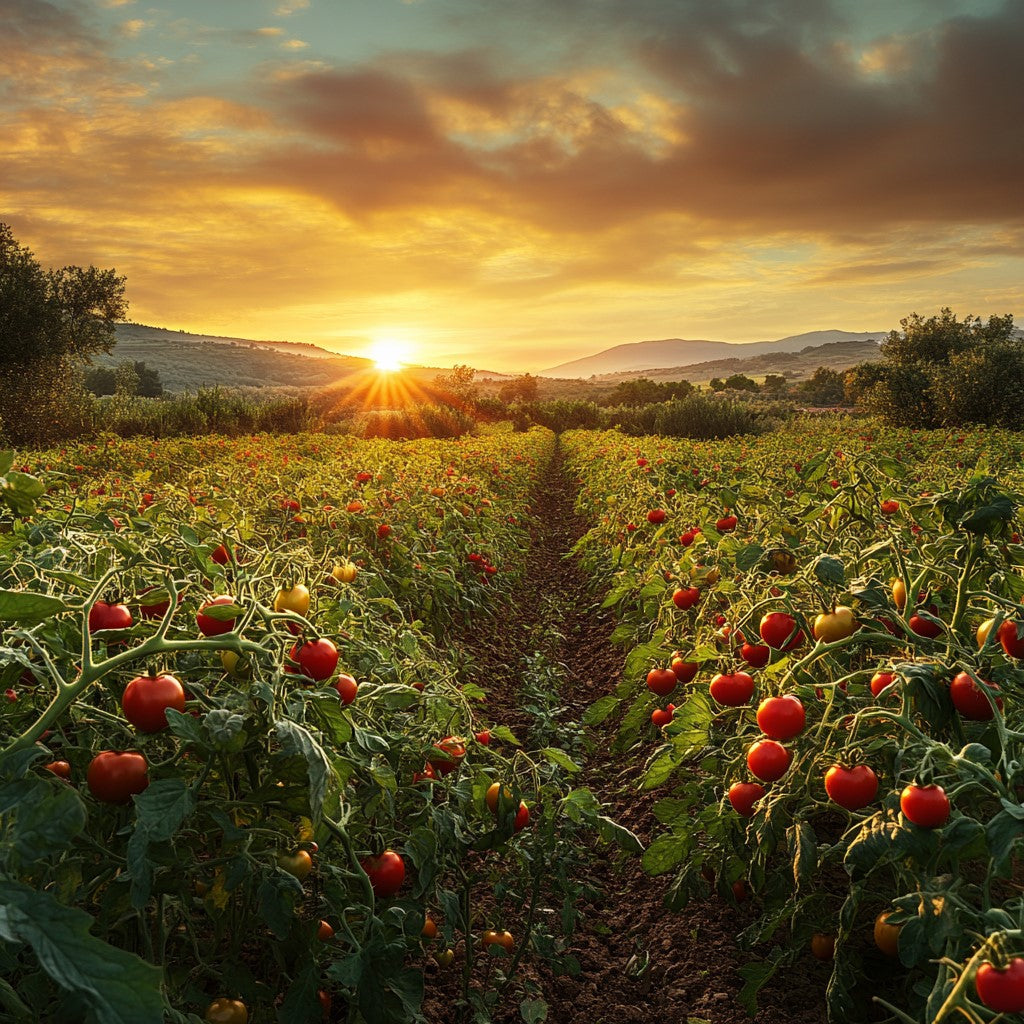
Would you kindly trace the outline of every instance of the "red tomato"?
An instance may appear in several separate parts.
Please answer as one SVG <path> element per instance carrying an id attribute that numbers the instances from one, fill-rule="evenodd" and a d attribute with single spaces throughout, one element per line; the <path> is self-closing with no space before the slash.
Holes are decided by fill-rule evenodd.
<path id="1" fill-rule="evenodd" d="M 211 560 L 220 565 L 225 565 L 229 563 L 230 559 L 230 554 L 227 547 L 222 542 L 210 555 Z"/>
<path id="2" fill-rule="evenodd" d="M 1020 624 L 1014 621 L 1006 620 L 998 628 L 997 637 L 1004 651 L 1008 656 L 1019 659 L 1024 657 L 1024 638 L 1018 638 L 1018 625 L 1024 626 L 1024 622 Z"/>
<path id="3" fill-rule="evenodd" d="M 992 705 L 988 698 L 972 677 L 966 672 L 960 672 L 950 683 L 950 696 L 955 708 L 963 718 L 974 721 L 987 721 L 992 719 L 994 715 Z M 990 690 L 1000 690 L 999 685 L 982 680 L 983 684 Z M 1001 711 L 1004 705 L 1000 697 L 994 697 L 995 705 Z"/>
<path id="4" fill-rule="evenodd" d="M 850 811 L 857 810 L 871 803 L 876 798 L 878 787 L 878 780 L 874 771 L 868 765 L 860 765 L 850 768 L 839 765 L 835 765 L 826 772 L 824 782 L 826 792 L 830 799 Z"/>
<path id="5" fill-rule="evenodd" d="M 144 619 L 151 619 L 162 618 L 170 606 L 170 601 L 168 597 L 166 600 L 160 601 L 151 604 L 139 602 L 139 608 L 140 616 Z M 141 597 L 147 593 L 155 589 L 154 587 L 147 587 L 139 596 Z"/>
<path id="6" fill-rule="evenodd" d="M 399 854 L 389 849 L 376 856 L 367 857 L 360 860 L 360 865 L 369 877 L 374 894 L 376 898 L 385 898 L 391 896 L 400 889 L 405 877 L 405 868 L 403 859 Z"/>
<path id="7" fill-rule="evenodd" d="M 950 815 L 950 802 L 942 787 L 937 785 L 921 786 L 913 784 L 905 787 L 901 794 L 900 803 L 902 813 L 911 822 L 921 828 L 938 828 L 945 824 Z"/>
<path id="8" fill-rule="evenodd" d="M 675 590 L 672 596 L 673 602 L 678 609 L 683 610 L 688 610 L 697 604 L 700 599 L 701 594 L 699 589 L 695 587 L 688 587 Z"/>
<path id="9" fill-rule="evenodd" d="M 668 696 L 676 687 L 678 680 L 675 672 L 671 669 L 656 668 L 651 670 L 646 677 L 646 684 L 651 691 L 660 696 Z"/>
<path id="10" fill-rule="evenodd" d="M 149 783 L 147 762 L 144 756 L 136 751 L 108 751 L 101 752 L 94 757 L 87 770 L 87 784 L 90 791 L 96 799 L 106 803 L 123 804 L 128 802 L 132 796 L 145 790 Z"/>
<path id="11" fill-rule="evenodd" d="M 655 525 L 663 523 L 666 518 L 666 512 L 662 509 L 653 509 L 648 512 L 647 517 L 648 522 Z"/>
<path id="12" fill-rule="evenodd" d="M 729 515 L 719 518 L 716 522 L 716 528 L 720 533 L 731 532 L 737 528 L 738 518 L 734 515 Z"/>
<path id="13" fill-rule="evenodd" d="M 315 681 L 322 681 L 331 677 L 336 669 L 339 658 L 336 646 L 329 639 L 322 638 L 293 645 L 289 654 L 290 660 L 297 663 L 302 674 Z"/>
<path id="14" fill-rule="evenodd" d="M 728 792 L 728 798 L 735 811 L 743 817 L 751 817 L 754 813 L 753 804 L 765 795 L 765 788 L 758 783 L 748 782 L 736 782 L 731 785 Z"/>
<path id="15" fill-rule="evenodd" d="M 884 690 L 892 684 L 896 678 L 895 674 L 891 672 L 883 672 L 875 673 L 870 682 L 870 687 L 872 695 L 877 697 Z"/>
<path id="16" fill-rule="evenodd" d="M 804 730 L 806 718 L 804 707 L 798 697 L 790 694 L 778 697 L 770 697 L 763 700 L 759 706 L 756 717 L 758 726 L 766 736 L 774 740 L 789 740 Z"/>
<path id="17" fill-rule="evenodd" d="M 695 677 L 700 668 L 700 663 L 688 661 L 677 652 L 672 656 L 671 669 L 678 681 L 685 684 L 691 682 Z"/>
<path id="18" fill-rule="evenodd" d="M 97 601 L 89 611 L 88 620 L 88 629 L 90 633 L 103 630 L 118 629 L 126 629 L 132 626 L 133 619 L 128 607 L 120 603 L 109 603 L 102 601 Z"/>
<path id="19" fill-rule="evenodd" d="M 674 708 L 674 704 L 670 704 L 664 709 L 655 709 L 651 714 L 651 720 L 654 725 L 658 727 L 662 727 L 670 724 L 673 718 Z"/>
<path id="20" fill-rule="evenodd" d="M 743 659 L 749 666 L 757 668 L 762 667 L 767 664 L 770 659 L 771 649 L 765 645 L 757 645 L 746 642 L 741 647 L 740 654 Z"/>
<path id="21" fill-rule="evenodd" d="M 528 807 L 525 802 L 521 802 L 514 819 L 513 826 L 514 832 L 518 833 L 526 827 L 530 820 L 530 812 Z"/>
<path id="22" fill-rule="evenodd" d="M 910 617 L 908 624 L 911 631 L 922 638 L 933 639 L 937 637 L 942 633 L 943 629 L 942 625 L 931 620 L 916 614 Z"/>
<path id="23" fill-rule="evenodd" d="M 737 707 L 748 703 L 753 695 L 754 689 L 754 681 L 750 675 L 740 670 L 731 674 L 718 673 L 712 680 L 710 686 L 710 693 L 712 697 L 718 704 L 729 707 Z"/>
<path id="24" fill-rule="evenodd" d="M 987 960 L 978 967 L 975 978 L 975 986 L 979 1000 L 989 1009 L 999 1013 L 1024 1013 L 1024 958 L 1014 957 L 1004 970 L 1000 970 Z"/>
<path id="25" fill-rule="evenodd" d="M 206 637 L 221 635 L 230 632 L 234 629 L 235 622 L 234 618 L 222 620 L 213 617 L 204 613 L 206 609 L 214 606 L 231 605 L 235 603 L 234 597 L 224 595 L 219 595 L 203 603 L 197 614 L 196 620 L 199 631 Z"/>
<path id="26" fill-rule="evenodd" d="M 170 707 L 184 714 L 186 698 L 185 692 L 179 681 L 172 675 L 151 673 L 147 676 L 138 676 L 128 683 L 122 696 L 122 708 L 127 719 L 137 730 L 147 733 L 156 733 L 168 727 L 166 711 Z"/>
<path id="27" fill-rule="evenodd" d="M 337 679 L 332 685 L 336 690 L 342 703 L 349 706 L 355 699 L 358 688 L 358 684 L 352 676 L 345 674 L 340 674 Z"/>
<path id="28" fill-rule="evenodd" d="M 895 514 L 898 510 L 900 506 L 898 501 L 892 499 L 881 502 L 880 507 L 882 514 L 887 516 Z"/>
<path id="29" fill-rule="evenodd" d="M 51 762 L 43 766 L 45 770 L 47 770 L 59 777 L 66 780 L 70 779 L 71 769 L 69 762 L 63 760 Z"/>
<path id="30" fill-rule="evenodd" d="M 759 627 L 759 633 L 762 641 L 771 648 L 784 651 L 792 650 L 806 639 L 803 630 L 797 630 L 797 623 L 793 616 L 785 612 L 777 611 L 766 614 L 761 620 Z"/>
<path id="31" fill-rule="evenodd" d="M 754 776 L 765 782 L 771 782 L 776 781 L 784 775 L 790 766 L 792 756 L 789 750 L 776 741 L 769 739 L 756 741 L 748 748 L 747 757 L 748 768 Z"/>
<path id="32" fill-rule="evenodd" d="M 440 777 L 455 771 L 466 754 L 466 747 L 462 738 L 454 736 L 447 736 L 436 743 L 433 748 L 442 752 L 448 756 L 442 757 L 435 755 L 431 756 L 428 762 Z"/>
<path id="33" fill-rule="evenodd" d="M 482 745 L 489 746 L 491 742 L 491 734 L 489 730 L 483 730 L 474 734 L 475 740 Z"/>

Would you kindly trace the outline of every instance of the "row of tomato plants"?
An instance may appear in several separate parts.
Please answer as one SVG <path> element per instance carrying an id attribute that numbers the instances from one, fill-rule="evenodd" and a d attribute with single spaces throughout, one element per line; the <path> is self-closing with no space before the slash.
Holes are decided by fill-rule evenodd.
<path id="1" fill-rule="evenodd" d="M 951 435 L 870 428 L 861 434 L 812 428 L 760 438 L 707 443 L 570 434 L 565 441 L 581 486 L 580 506 L 595 522 L 577 550 L 620 614 L 616 639 L 629 648 L 623 685 L 590 709 L 592 723 L 620 714 L 618 745 L 645 759 L 644 788 L 665 790 L 653 811 L 665 829 L 644 852 L 650 873 L 673 876 L 665 897 L 674 908 L 711 889 L 731 900 L 750 900 L 758 912 L 739 940 L 751 952 L 740 997 L 753 1012 L 759 987 L 810 952 L 834 965 L 823 1001 L 833 1022 L 878 1019 L 879 1008 L 899 1021 L 991 1020 L 1000 1012 L 1024 1012 L 1024 867 L 1019 854 L 1024 835 L 1024 554 L 1018 517 L 1024 437 L 995 431 Z"/>
<path id="2" fill-rule="evenodd" d="M 254 1021 L 408 1021 L 420 1015 L 427 948 L 442 967 L 459 957 L 465 1011 L 485 1020 L 525 955 L 544 955 L 567 970 L 566 929 L 549 925 L 542 908 L 575 892 L 572 868 L 582 828 L 634 847 L 636 841 L 606 818 L 591 792 L 570 786 L 573 761 L 558 747 L 532 749 L 487 713 L 487 693 L 459 641 L 516 584 L 528 542 L 530 492 L 553 450 L 550 432 L 398 445 L 320 437 L 106 441 L 77 448 L 0 457 L 0 674 L 2 733 L 0 756 L 0 1004 L 10 1019 Z"/>

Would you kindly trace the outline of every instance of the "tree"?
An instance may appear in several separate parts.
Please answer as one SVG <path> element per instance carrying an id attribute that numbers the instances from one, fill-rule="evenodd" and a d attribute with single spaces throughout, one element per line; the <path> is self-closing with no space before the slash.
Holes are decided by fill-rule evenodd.
<path id="1" fill-rule="evenodd" d="M 844 384 L 847 396 L 892 425 L 921 428 L 977 422 L 1019 427 L 1024 423 L 1024 344 L 1016 334 L 1012 315 L 992 316 L 984 324 L 979 317 L 967 316 L 960 322 L 948 307 L 928 319 L 915 314 L 901 320 L 902 332 L 892 331 L 881 347 L 882 363 L 861 364 L 848 371 Z"/>
<path id="2" fill-rule="evenodd" d="M 710 379 L 709 384 L 710 389 L 715 392 L 720 392 L 726 389 L 725 381 L 718 377 Z"/>
<path id="3" fill-rule="evenodd" d="M 84 377 L 84 386 L 93 394 L 100 397 L 114 395 L 116 388 L 116 376 L 114 367 L 104 366 L 96 366 L 86 371 Z"/>
<path id="4" fill-rule="evenodd" d="M 845 394 L 843 374 L 827 367 L 819 366 L 811 377 L 798 385 L 796 390 L 798 396 L 812 406 L 835 406 L 841 404 L 844 400 Z"/>
<path id="5" fill-rule="evenodd" d="M 504 383 L 499 390 L 498 395 L 499 400 L 505 403 L 510 403 L 515 401 L 526 402 L 536 401 L 538 396 L 538 382 L 537 378 L 527 373 Z"/>
<path id="6" fill-rule="evenodd" d="M 781 374 L 770 373 L 765 376 L 762 386 L 762 390 L 767 394 L 778 396 L 784 394 L 787 389 L 787 380 L 785 376 Z"/>
<path id="7" fill-rule="evenodd" d="M 100 352 L 109 352 L 115 341 L 115 324 L 126 316 L 125 279 L 112 270 L 70 266 L 45 270 L 27 247 L 18 244 L 9 225 L 0 222 L 0 416 L 4 417 L 0 429 L 15 443 L 35 443 L 67 435 L 81 428 L 88 402 L 82 384 L 81 365 Z"/>
<path id="8" fill-rule="evenodd" d="M 478 389 L 475 383 L 476 370 L 472 367 L 460 364 L 453 367 L 450 373 L 436 375 L 434 379 L 435 387 L 456 402 L 465 405 L 474 405 L 478 394 Z"/>
<path id="9" fill-rule="evenodd" d="M 742 373 L 735 373 L 724 379 L 724 390 L 758 391 L 758 386 L 756 381 Z"/>

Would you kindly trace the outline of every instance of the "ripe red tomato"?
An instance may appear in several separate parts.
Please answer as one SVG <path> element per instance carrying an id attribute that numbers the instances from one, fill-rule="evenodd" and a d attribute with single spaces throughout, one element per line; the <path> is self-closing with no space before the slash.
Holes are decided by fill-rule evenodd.
<path id="1" fill-rule="evenodd" d="M 228 548 L 222 542 L 210 555 L 211 560 L 220 565 L 226 565 L 230 560 L 230 554 Z"/>
<path id="2" fill-rule="evenodd" d="M 1024 657 L 1024 638 L 1018 638 L 1018 625 L 1024 626 L 1024 622 L 1020 624 L 1014 621 L 1006 620 L 998 628 L 997 637 L 1004 651 L 1008 656 L 1019 659 Z"/>
<path id="3" fill-rule="evenodd" d="M 778 697 L 770 697 L 763 700 L 759 706 L 756 717 L 758 726 L 769 739 L 784 741 L 793 738 L 803 731 L 806 719 L 805 710 L 799 698 L 791 693 Z"/>
<path id="4" fill-rule="evenodd" d="M 231 605 L 235 603 L 234 597 L 226 595 L 219 595 L 203 603 L 197 614 L 196 620 L 199 631 L 206 637 L 221 635 L 230 632 L 234 629 L 235 618 L 221 620 L 205 614 L 205 610 L 213 606 Z"/>
<path id="5" fill-rule="evenodd" d="M 655 709 L 651 714 L 651 720 L 654 725 L 658 727 L 662 727 L 671 723 L 675 707 L 673 704 L 669 704 L 666 709 Z"/>
<path id="6" fill-rule="evenodd" d="M 184 714 L 186 698 L 185 692 L 179 681 L 174 676 L 167 674 L 158 675 L 152 671 L 149 675 L 136 677 L 128 683 L 122 696 L 122 708 L 127 719 L 137 730 L 147 733 L 156 733 L 168 727 L 166 711 L 170 707 Z"/>
<path id="7" fill-rule="evenodd" d="M 992 719 L 994 715 L 992 706 L 985 694 L 972 677 L 966 672 L 961 672 L 950 682 L 950 696 L 955 708 L 963 718 L 974 721 L 987 721 Z M 1000 690 L 999 685 L 981 680 L 989 690 Z M 995 697 L 995 705 L 1001 711 L 1003 707 L 1002 698 Z"/>
<path id="8" fill-rule="evenodd" d="M 297 663 L 302 674 L 315 681 L 322 681 L 331 677 L 337 666 L 339 658 L 337 649 L 333 642 L 323 637 L 315 640 L 293 645 L 289 653 L 290 660 Z"/>
<path id="9" fill-rule="evenodd" d="M 696 537 L 696 531 L 687 531 L 680 535 L 679 540 L 680 544 L 684 547 L 688 547 L 692 545 Z"/>
<path id="10" fill-rule="evenodd" d="M 102 630 L 119 629 L 126 629 L 131 627 L 133 623 L 133 618 L 127 606 L 121 603 L 109 603 L 102 601 L 97 601 L 89 611 L 88 620 L 88 629 L 90 633 Z"/>
<path id="11" fill-rule="evenodd" d="M 125 804 L 130 800 L 131 796 L 142 792 L 149 785 L 148 764 L 145 757 L 137 751 L 108 751 L 101 752 L 94 757 L 87 770 L 87 785 L 94 797 L 104 803 Z"/>
<path id="12" fill-rule="evenodd" d="M 358 688 L 358 684 L 352 676 L 345 674 L 339 674 L 338 678 L 332 685 L 336 690 L 342 703 L 349 706 L 355 699 Z"/>
<path id="13" fill-rule="evenodd" d="M 405 877 L 405 868 L 403 858 L 393 850 L 388 849 L 377 855 L 360 859 L 360 865 L 369 877 L 374 894 L 376 898 L 386 898 L 394 894 L 400 889 Z"/>
<path id="14" fill-rule="evenodd" d="M 42 767 L 59 777 L 66 780 L 70 779 L 71 769 L 69 762 L 61 760 L 48 763 Z"/>
<path id="15" fill-rule="evenodd" d="M 517 833 L 523 830 L 528 824 L 530 820 L 530 811 L 527 805 L 521 801 L 513 822 L 513 830 Z"/>
<path id="16" fill-rule="evenodd" d="M 975 978 L 975 986 L 979 1000 L 989 1009 L 999 1013 L 1024 1013 L 1024 958 L 1014 957 L 1004 970 L 1000 970 L 987 960 L 978 967 Z"/>
<path id="17" fill-rule="evenodd" d="M 950 815 L 950 802 L 942 787 L 937 785 L 921 786 L 913 784 L 905 787 L 901 794 L 900 803 L 902 813 L 911 822 L 921 828 L 938 828 L 945 824 Z"/>
<path id="18" fill-rule="evenodd" d="M 700 668 L 700 663 L 688 661 L 678 652 L 674 652 L 670 665 L 671 669 L 678 681 L 685 684 L 691 682 L 695 677 Z"/>
<path id="19" fill-rule="evenodd" d="M 748 768 L 753 775 L 764 782 L 774 782 L 781 778 L 789 768 L 792 758 L 791 752 L 781 744 L 770 739 L 756 741 L 748 748 L 747 757 Z"/>
<path id="20" fill-rule="evenodd" d="M 712 697 L 718 704 L 729 707 L 738 707 L 748 703 L 753 696 L 754 688 L 754 681 L 750 675 L 740 670 L 731 674 L 718 673 L 712 680 L 710 686 L 710 693 Z"/>
<path id="21" fill-rule="evenodd" d="M 489 746 L 491 742 L 491 734 L 489 730 L 483 730 L 474 734 L 475 741 L 482 745 Z"/>
<path id="22" fill-rule="evenodd" d="M 748 782 L 736 782 L 731 785 L 728 792 L 728 798 L 735 811 L 743 817 L 751 817 L 754 813 L 753 804 L 765 795 L 765 788 L 758 783 Z"/>
<path id="23" fill-rule="evenodd" d="M 786 612 L 777 611 L 768 613 L 762 617 L 759 627 L 759 634 L 763 642 L 771 648 L 784 651 L 792 650 L 806 639 L 803 630 L 798 630 L 795 618 Z"/>
<path id="24" fill-rule="evenodd" d="M 731 514 L 720 518 L 716 522 L 716 528 L 720 533 L 731 532 L 736 529 L 738 522 L 737 516 Z"/>
<path id="25" fill-rule="evenodd" d="M 887 516 L 895 514 L 898 510 L 900 506 L 898 501 L 891 499 L 881 502 L 880 507 L 882 514 Z"/>
<path id="26" fill-rule="evenodd" d="M 870 681 L 870 687 L 872 695 L 877 697 L 884 690 L 892 684 L 896 678 L 895 673 L 883 671 L 875 674 Z"/>
<path id="27" fill-rule="evenodd" d="M 667 696 L 676 688 L 678 681 L 676 674 L 672 669 L 665 669 L 657 668 L 651 670 L 646 677 L 646 684 L 651 691 L 660 696 Z"/>
<path id="28" fill-rule="evenodd" d="M 455 736 L 446 736 L 434 744 L 434 750 L 438 750 L 447 756 L 442 757 L 432 753 L 428 762 L 440 777 L 455 771 L 466 754 L 466 747 L 462 738 Z"/>
<path id="29" fill-rule="evenodd" d="M 753 644 L 746 642 L 741 647 L 740 654 L 744 661 L 749 665 L 756 668 L 762 667 L 767 664 L 770 659 L 771 650 L 768 646 Z"/>
<path id="30" fill-rule="evenodd" d="M 911 631 L 922 638 L 933 639 L 939 636 L 942 632 L 943 628 L 941 624 L 916 614 L 909 618 L 908 624 Z"/>
<path id="31" fill-rule="evenodd" d="M 830 799 L 850 811 L 855 811 L 871 803 L 876 798 L 878 787 L 878 780 L 874 771 L 868 765 L 860 765 L 849 768 L 839 765 L 834 765 L 825 773 L 824 784 L 826 792 Z"/>
<path id="32" fill-rule="evenodd" d="M 666 512 L 662 509 L 653 509 L 648 512 L 647 517 L 648 522 L 655 525 L 663 523 L 666 518 Z"/>
<path id="33" fill-rule="evenodd" d="M 144 619 L 153 619 L 162 618 L 170 606 L 169 596 L 167 599 L 153 603 L 139 603 L 139 610 L 140 616 Z M 151 587 L 148 587 L 139 595 L 140 597 L 157 588 Z"/>
<path id="34" fill-rule="evenodd" d="M 377 526 L 377 535 L 378 539 L 383 540 L 387 538 L 392 532 L 392 528 L 389 524 L 383 523 Z"/>
<path id="35" fill-rule="evenodd" d="M 688 610 L 699 602 L 701 595 L 700 590 L 696 587 L 688 587 L 675 590 L 672 596 L 673 602 L 676 607 L 681 610 Z"/>

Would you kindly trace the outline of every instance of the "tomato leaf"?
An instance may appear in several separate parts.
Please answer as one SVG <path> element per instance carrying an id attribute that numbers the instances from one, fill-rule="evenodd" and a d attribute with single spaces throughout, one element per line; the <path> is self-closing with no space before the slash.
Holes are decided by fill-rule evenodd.
<path id="1" fill-rule="evenodd" d="M 337 783 L 337 776 L 325 751 L 308 730 L 296 723 L 285 719 L 275 722 L 275 731 L 285 754 L 296 754 L 306 761 L 309 786 L 310 817 L 315 822 L 319 821 L 328 789 L 331 783 Z"/>
<path id="2" fill-rule="evenodd" d="M 583 715 L 583 723 L 589 726 L 596 726 L 603 722 L 614 712 L 621 702 L 619 698 L 613 695 L 609 695 L 601 698 L 589 707 Z"/>
<path id="3" fill-rule="evenodd" d="M 539 755 L 568 772 L 573 773 L 578 773 L 581 769 L 563 750 L 557 748 L 547 747 L 538 751 Z"/>
<path id="4" fill-rule="evenodd" d="M 302 885 L 297 878 L 278 867 L 273 874 L 264 880 L 258 890 L 259 907 L 261 917 L 276 937 L 282 940 L 286 939 L 291 929 L 295 914 L 295 909 L 303 895 Z"/>
<path id="5" fill-rule="evenodd" d="M 645 871 L 652 875 L 664 874 L 672 870 L 682 862 L 688 855 L 692 844 L 686 834 L 668 833 L 655 838 L 643 853 L 642 864 Z"/>
<path id="6" fill-rule="evenodd" d="M 812 569 L 816 578 L 822 583 L 837 586 L 844 586 L 846 581 L 846 574 L 844 565 L 841 560 L 832 556 L 823 554 L 818 556 L 812 565 Z"/>
<path id="7" fill-rule="evenodd" d="M 68 610 L 68 606 L 59 598 L 49 595 L 36 593 L 29 591 L 0 590 L 0 621 L 13 622 L 29 625 L 42 622 L 60 613 Z"/>
<path id="8" fill-rule="evenodd" d="M 813 878 L 817 863 L 817 839 L 813 828 L 809 822 L 801 821 L 796 823 L 788 829 L 793 866 L 794 889 L 798 891 L 809 881 Z"/>
<path id="9" fill-rule="evenodd" d="M 168 841 L 195 810 L 195 798 L 182 779 L 162 779 L 151 783 L 144 791 L 135 797 L 137 822 L 127 845 L 128 872 L 131 877 L 131 901 L 136 910 L 144 908 L 150 897 L 154 867 L 148 856 L 150 844 Z"/>
<path id="10" fill-rule="evenodd" d="M 63 906 L 46 891 L 35 891 L 16 882 L 0 879 L 0 936 L 5 942 L 30 945 L 45 973 L 61 987 L 76 994 L 95 1016 L 106 1024 L 162 1024 L 164 1002 L 161 989 L 163 972 L 134 955 L 109 945 L 89 933 L 95 921 L 84 911 Z"/>
<path id="11" fill-rule="evenodd" d="M 541 1024 L 548 1019 L 549 1006 L 542 998 L 536 998 L 532 999 L 526 998 L 520 1004 L 520 1015 L 525 1024 Z"/>
<path id="12" fill-rule="evenodd" d="M 609 817 L 604 815 L 599 815 L 596 821 L 598 833 L 606 841 L 614 843 L 621 849 L 632 854 L 641 854 L 644 850 L 642 842 L 632 831 L 619 824 Z"/>

